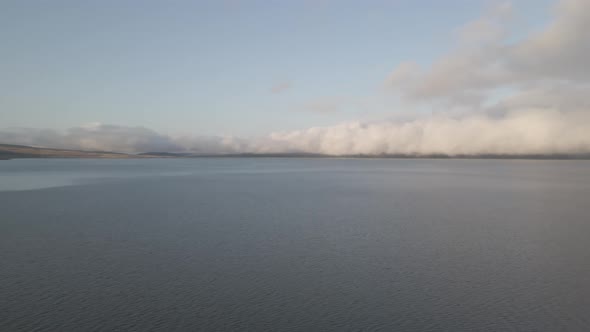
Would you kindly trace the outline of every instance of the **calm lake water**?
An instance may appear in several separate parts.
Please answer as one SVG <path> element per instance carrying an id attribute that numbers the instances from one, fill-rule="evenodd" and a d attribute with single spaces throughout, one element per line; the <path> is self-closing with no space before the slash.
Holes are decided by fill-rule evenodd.
<path id="1" fill-rule="evenodd" d="M 92 160 L 0 160 L 0 331 L 454 331 L 590 331 L 590 161 L 330 159 L 210 159 Z"/>

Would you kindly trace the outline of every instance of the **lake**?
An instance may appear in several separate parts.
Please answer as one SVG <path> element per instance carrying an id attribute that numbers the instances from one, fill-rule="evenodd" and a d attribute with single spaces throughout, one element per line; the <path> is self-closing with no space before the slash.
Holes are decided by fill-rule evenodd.
<path id="1" fill-rule="evenodd" d="M 186 159 L 85 160 L 39 159 L 0 161 L 0 331 L 494 331 L 589 331 L 590 323 L 590 161 L 374 159 L 202 158 Z"/>

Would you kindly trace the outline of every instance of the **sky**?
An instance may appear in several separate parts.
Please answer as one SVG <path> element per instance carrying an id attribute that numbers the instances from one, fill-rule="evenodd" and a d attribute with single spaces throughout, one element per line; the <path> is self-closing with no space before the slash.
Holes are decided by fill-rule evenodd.
<path id="1" fill-rule="evenodd" d="M 485 0 L 413 1 L 407 0 L 337 1 L 333 0 L 255 1 L 237 0 L 215 1 L 54 1 L 0 0 L 0 143 L 142 152 L 146 150 L 245 152 L 298 151 L 335 154 L 358 153 L 488 153 L 590 152 L 590 122 L 588 118 L 590 71 L 590 37 L 584 31 L 590 28 L 590 0 Z"/>

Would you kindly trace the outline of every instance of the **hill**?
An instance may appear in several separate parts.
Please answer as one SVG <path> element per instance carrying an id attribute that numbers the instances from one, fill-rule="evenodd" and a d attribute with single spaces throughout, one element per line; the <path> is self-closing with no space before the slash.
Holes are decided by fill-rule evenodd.
<path id="1" fill-rule="evenodd" d="M 87 151 L 62 149 L 44 148 L 20 145 L 0 144 L 0 159 L 7 160 L 5 159 L 24 158 L 94 158 L 115 159 L 146 158 L 150 156 L 142 156 L 130 154 L 112 152 L 98 151 Z"/>

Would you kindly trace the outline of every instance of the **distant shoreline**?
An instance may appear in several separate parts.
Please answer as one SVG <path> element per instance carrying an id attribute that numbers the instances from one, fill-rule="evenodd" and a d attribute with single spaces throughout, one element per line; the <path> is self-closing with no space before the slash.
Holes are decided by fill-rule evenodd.
<path id="1" fill-rule="evenodd" d="M 504 160 L 509 159 L 543 160 L 590 160 L 590 154 L 489 154 L 467 155 L 448 155 L 440 154 L 418 155 L 394 154 L 367 155 L 363 154 L 353 155 L 331 155 L 308 153 L 239 153 L 217 154 L 197 154 L 181 153 L 159 152 L 149 152 L 137 154 L 132 154 L 104 151 L 89 151 L 48 148 L 19 145 L 0 144 L 0 160 L 21 159 L 39 159 L 56 158 L 79 159 L 116 159 L 177 158 L 346 158 L 369 159 L 500 159 Z"/>

